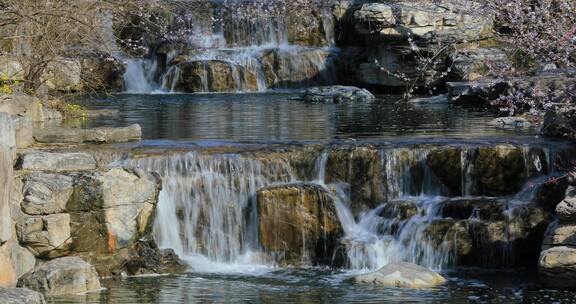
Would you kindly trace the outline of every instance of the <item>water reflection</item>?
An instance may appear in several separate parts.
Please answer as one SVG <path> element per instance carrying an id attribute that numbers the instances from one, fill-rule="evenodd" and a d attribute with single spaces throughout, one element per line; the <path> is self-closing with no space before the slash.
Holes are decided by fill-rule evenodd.
<path id="1" fill-rule="evenodd" d="M 103 98 L 89 98 L 81 101 L 91 109 L 114 108 L 120 110 L 120 117 L 115 119 L 98 119 L 89 121 L 87 126 L 120 126 L 135 123 L 141 124 L 146 139 L 247 141 L 252 142 L 283 141 L 330 141 L 335 139 L 356 138 L 385 138 L 401 136 L 412 137 L 452 137 L 473 138 L 491 136 L 509 137 L 513 133 L 492 127 L 488 124 L 494 117 L 493 113 L 469 110 L 450 105 L 413 105 L 400 102 L 397 96 L 380 97 L 379 102 L 370 104 L 361 103 L 351 104 L 308 104 L 293 100 L 296 94 L 267 93 L 265 94 L 217 94 L 195 95 L 186 94 L 168 95 L 132 95 L 126 94 Z"/>
<path id="2" fill-rule="evenodd" d="M 346 282 L 347 275 L 325 270 L 309 269 L 285 269 L 261 276 L 188 274 L 180 276 L 131 278 L 105 281 L 106 291 L 84 295 L 53 298 L 48 299 L 49 304 L 62 304 L 139 303 L 143 304 L 162 303 L 327 303 L 468 303 L 472 302 L 487 303 L 575 303 L 576 293 L 567 291 L 543 290 L 534 287 L 536 282 L 533 275 L 521 272 L 515 273 L 510 272 L 486 273 L 476 270 L 470 271 L 474 276 L 462 272 L 449 274 L 450 282 L 444 286 L 432 289 L 417 290 L 386 288 L 368 285 L 354 285 Z"/>

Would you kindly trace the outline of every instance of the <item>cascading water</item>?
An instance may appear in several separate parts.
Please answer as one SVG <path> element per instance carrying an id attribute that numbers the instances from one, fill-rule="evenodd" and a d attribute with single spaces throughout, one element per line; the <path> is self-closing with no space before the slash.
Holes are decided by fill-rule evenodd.
<path id="1" fill-rule="evenodd" d="M 528 182 L 526 186 L 515 196 L 503 199 L 472 196 L 475 180 L 471 174 L 475 149 L 461 149 L 460 154 L 462 177 L 460 196 L 448 197 L 449 191 L 439 182 L 425 162 L 432 150 L 424 148 L 395 148 L 381 150 L 381 158 L 387 189 L 387 202 L 355 219 L 349 207 L 350 199 L 338 185 L 325 186 L 326 168 L 329 152 L 324 152 L 316 159 L 317 182 L 333 193 L 333 197 L 345 235 L 343 241 L 347 249 L 348 266 L 354 270 L 375 270 L 391 262 L 406 261 L 439 270 L 456 264 L 459 251 L 469 250 L 458 243 L 460 238 L 476 229 L 475 224 L 482 228 L 479 206 L 497 201 L 503 207 L 501 214 L 504 225 L 503 247 L 499 249 L 503 266 L 512 262 L 512 242 L 522 236 L 515 230 L 519 217 L 523 216 L 536 195 L 538 188 L 533 186 L 544 182 L 550 172 L 543 171 L 543 164 L 551 161 L 530 154 L 528 148 L 522 148 L 526 171 L 534 167 L 538 172 L 538 176 Z M 480 203 L 471 210 L 469 218 L 453 223 L 444 208 L 449 208 L 451 202 L 465 203 L 469 201 L 476 201 Z M 419 176 L 413 171 L 416 166 L 420 167 L 422 172 Z M 439 229 L 444 231 L 440 236 L 433 234 Z M 449 229 L 442 226 L 446 223 L 450 223 Z M 495 265 L 499 261 L 487 261 Z"/>
<path id="2" fill-rule="evenodd" d="M 257 217 L 254 198 L 257 189 L 278 182 L 288 182 L 294 179 L 291 169 L 284 161 L 263 163 L 257 160 L 248 159 L 237 155 L 203 155 L 194 153 L 164 157 L 155 157 L 125 161 L 122 165 L 135 166 L 159 173 L 163 180 L 163 189 L 160 194 L 156 220 L 154 227 L 154 236 L 161 248 L 171 248 L 184 259 L 202 262 L 190 262 L 196 266 L 194 270 L 203 270 L 216 271 L 218 266 L 238 264 L 265 264 L 255 253 L 258 249 Z"/>
<path id="3" fill-rule="evenodd" d="M 278 17 L 258 16 L 250 18 L 246 17 L 245 7 L 241 5 L 234 10 L 224 10 L 216 0 L 214 6 L 205 13 L 212 14 L 212 18 L 192 18 L 187 26 L 189 34 L 184 47 L 180 44 L 176 46 L 162 45 L 163 51 L 154 51 L 148 58 L 128 60 L 128 70 L 124 78 L 126 92 L 245 92 L 264 91 L 270 88 L 287 88 L 336 83 L 335 61 L 338 51 L 332 47 L 334 40 L 332 15 L 326 12 L 319 14 L 322 30 L 318 29 L 322 42 L 291 44 L 289 34 L 295 35 L 286 20 Z"/>
<path id="4" fill-rule="evenodd" d="M 375 270 L 390 262 L 405 261 L 440 270 L 456 264 L 459 258 L 477 250 L 469 246 L 489 247 L 498 242 L 497 247 L 487 249 L 486 260 L 492 266 L 498 258 L 505 264 L 513 254 L 513 242 L 524 237 L 525 229 L 519 219 L 528 217 L 543 221 L 530 205 L 536 192 L 536 188 L 527 186 L 512 197 L 493 197 L 475 196 L 478 181 L 470 167 L 479 148 L 461 148 L 454 157 L 461 160 L 461 174 L 469 174 L 462 178 L 460 193 L 452 193 L 439 182 L 426 161 L 438 148 L 384 148 L 376 151 L 384 179 L 386 198 L 381 205 L 366 212 L 354 214 L 351 207 L 356 203 L 346 182 L 334 180 L 326 168 L 334 165 L 330 157 L 334 150 L 325 150 L 315 158 L 314 176 L 308 179 L 295 177 L 302 176 L 287 158 L 262 158 L 232 154 L 209 154 L 191 153 L 135 159 L 123 161 L 120 165 L 135 166 L 160 173 L 163 183 L 153 232 L 160 247 L 174 249 L 178 255 L 188 260 L 196 271 L 233 271 L 259 265 L 275 265 L 268 252 L 262 252 L 259 236 L 259 217 L 255 199 L 257 191 L 265 187 L 302 182 L 315 183 L 323 187 L 331 198 L 344 233 L 340 241 L 346 247 L 346 259 L 351 270 L 358 271 Z M 547 157 L 556 152 L 534 153 L 522 147 L 522 162 L 531 170 L 536 170 L 530 183 L 543 181 L 551 171 Z M 489 239 L 497 237 L 501 238 L 494 242 Z"/>

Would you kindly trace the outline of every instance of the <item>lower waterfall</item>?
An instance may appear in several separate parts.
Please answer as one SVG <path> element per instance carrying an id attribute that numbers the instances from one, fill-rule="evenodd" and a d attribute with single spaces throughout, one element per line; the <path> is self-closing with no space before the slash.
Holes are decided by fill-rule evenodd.
<path id="1" fill-rule="evenodd" d="M 540 170 L 517 195 L 499 197 L 474 194 L 472 190 L 477 181 L 473 175 L 468 174 L 475 148 L 463 149 L 455 156 L 462 160 L 462 177 L 460 193 L 450 195 L 449 190 L 441 185 L 425 161 L 436 149 L 420 149 L 394 148 L 379 150 L 380 175 L 385 178 L 386 199 L 372 208 L 359 213 L 353 210 L 352 204 L 356 204 L 346 181 L 328 182 L 331 150 L 326 150 L 314 156 L 311 165 L 313 176 L 304 177 L 286 156 L 270 158 L 239 154 L 204 154 L 197 152 L 124 160 L 120 165 L 135 166 L 159 173 L 163 181 L 154 229 L 154 237 L 161 248 L 171 248 L 197 271 L 234 271 L 239 264 L 245 267 L 275 266 L 277 262 L 260 246 L 256 192 L 263 187 L 301 182 L 314 183 L 325 189 L 333 201 L 343 234 L 339 241 L 345 252 L 345 268 L 355 271 L 375 270 L 391 262 L 406 261 L 438 270 L 443 270 L 458 265 L 459 258 L 482 259 L 489 265 L 505 265 L 512 259 L 515 241 L 526 239 L 527 225 L 521 219 L 534 218 L 543 221 L 532 201 L 538 189 L 530 184 L 544 181 L 551 169 L 546 169 L 550 160 L 541 158 L 555 153 L 521 153 L 528 170 Z M 469 255 L 482 248 L 481 256 Z M 416 174 L 415 166 L 419 167 L 421 173 Z"/>

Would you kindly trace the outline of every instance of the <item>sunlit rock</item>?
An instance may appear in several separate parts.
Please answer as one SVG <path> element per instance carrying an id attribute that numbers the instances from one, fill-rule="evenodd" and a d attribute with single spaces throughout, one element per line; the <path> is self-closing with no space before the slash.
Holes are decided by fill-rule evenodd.
<path id="1" fill-rule="evenodd" d="M 342 235 L 342 231 L 334 203 L 329 194 L 321 187 L 311 184 L 290 184 L 264 188 L 258 191 L 257 197 L 258 205 L 260 242 L 266 251 L 280 257 L 283 263 L 296 265 L 309 264 L 330 264 L 338 244 L 338 238 Z"/>
<path id="2" fill-rule="evenodd" d="M 373 284 L 386 287 L 405 288 L 413 288 L 417 289 L 422 288 L 431 288 L 445 283 L 447 279 L 429 269 L 413 264 L 400 262 L 398 263 L 392 263 L 385 266 L 376 272 L 363 275 L 355 276 L 354 281 L 359 284 Z"/>
<path id="3" fill-rule="evenodd" d="M 26 288 L 6 288 L 0 287 L 0 302 L 6 304 L 46 304 L 44 297 L 41 293 L 36 292 Z"/>
<path id="4" fill-rule="evenodd" d="M 31 289 L 42 293 L 48 296 L 75 294 L 99 290 L 101 287 L 98 275 L 93 266 L 78 257 L 64 257 L 49 261 L 36 267 L 33 271 L 26 274 L 18 281 L 18 286 Z"/>

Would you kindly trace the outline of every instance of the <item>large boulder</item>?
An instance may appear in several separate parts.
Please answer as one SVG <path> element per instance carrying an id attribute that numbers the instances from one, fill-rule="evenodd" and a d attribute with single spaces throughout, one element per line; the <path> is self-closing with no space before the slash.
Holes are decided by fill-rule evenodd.
<path id="1" fill-rule="evenodd" d="M 542 283 L 546 286 L 551 288 L 574 289 L 576 288 L 576 247 L 560 246 L 548 249 L 542 252 L 539 262 L 539 272 Z"/>
<path id="2" fill-rule="evenodd" d="M 304 101 L 314 103 L 336 103 L 359 102 L 370 102 L 375 101 L 375 96 L 368 91 L 369 90 L 348 86 L 328 86 L 326 87 L 316 87 L 307 89 L 304 93 L 302 97 Z"/>
<path id="3" fill-rule="evenodd" d="M 257 200 L 259 219 L 259 232 L 261 244 L 266 251 L 282 258 L 282 262 L 288 264 L 330 264 L 338 244 L 338 238 L 343 234 L 337 215 L 334 203 L 330 196 L 323 188 L 313 184 L 291 184 L 263 188 L 258 191 Z"/>
<path id="4" fill-rule="evenodd" d="M 0 287 L 0 303 L 7 304 L 46 304 L 44 297 L 41 293 L 36 292 L 26 288 L 4 288 Z"/>
<path id="5" fill-rule="evenodd" d="M 19 168 L 23 170 L 46 171 L 66 171 L 89 170 L 96 169 L 96 161 L 92 155 L 85 153 L 77 153 L 37 152 L 31 151 L 33 152 L 27 152 L 21 155 L 19 162 Z"/>
<path id="6" fill-rule="evenodd" d="M 101 287 L 98 275 L 93 266 L 78 257 L 65 257 L 49 261 L 36 267 L 33 271 L 26 274 L 18 281 L 18 286 L 28 288 L 42 293 L 45 295 L 50 296 L 85 293 L 99 290 Z"/>
<path id="7" fill-rule="evenodd" d="M 375 272 L 354 277 L 354 281 L 359 284 L 374 284 L 386 287 L 399 288 L 413 288 L 417 289 L 422 288 L 431 288 L 445 283 L 447 279 L 427 268 L 413 264 L 402 262 L 398 263 L 391 263 L 383 267 L 379 270 Z"/>
<path id="8" fill-rule="evenodd" d="M 105 172 L 83 172 L 75 176 L 75 190 L 66 208 L 71 216 L 72 234 L 72 250 L 76 252 L 90 252 L 102 254 L 108 254 L 129 246 L 150 231 L 153 215 L 161 187 L 161 183 L 157 175 L 137 169 L 114 168 Z"/>
<path id="9" fill-rule="evenodd" d="M 132 125 L 127 127 L 111 128 L 105 127 L 89 129 L 65 128 L 50 128 L 38 129 L 34 131 L 34 138 L 37 142 L 44 143 L 119 143 L 133 141 L 139 141 L 142 137 L 141 127 L 137 124 Z"/>
<path id="10" fill-rule="evenodd" d="M 543 244 L 543 249 L 550 248 L 556 246 L 565 246 L 572 247 L 576 248 L 576 223 L 568 223 L 564 222 L 556 221 L 549 226 L 546 232 Z"/>

